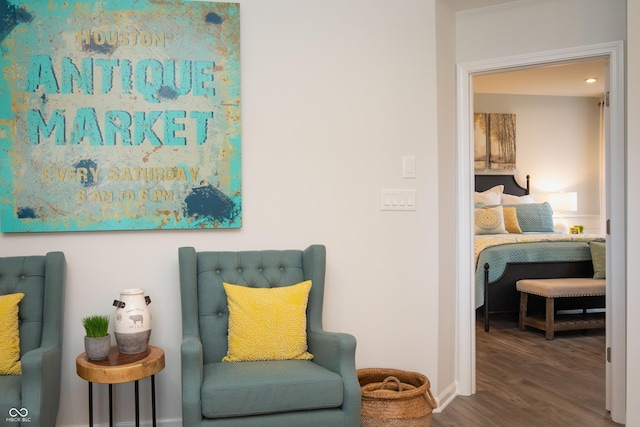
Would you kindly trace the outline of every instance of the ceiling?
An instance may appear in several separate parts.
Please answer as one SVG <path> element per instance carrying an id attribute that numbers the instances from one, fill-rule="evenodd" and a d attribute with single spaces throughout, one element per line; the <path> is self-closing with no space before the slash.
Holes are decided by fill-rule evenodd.
<path id="1" fill-rule="evenodd" d="M 473 80 L 474 93 L 562 96 L 601 97 L 604 92 L 605 70 L 606 60 L 583 61 L 564 64 L 533 68 L 522 70 L 477 76 Z M 587 84 L 584 79 L 592 77 L 597 78 L 595 83 Z"/>

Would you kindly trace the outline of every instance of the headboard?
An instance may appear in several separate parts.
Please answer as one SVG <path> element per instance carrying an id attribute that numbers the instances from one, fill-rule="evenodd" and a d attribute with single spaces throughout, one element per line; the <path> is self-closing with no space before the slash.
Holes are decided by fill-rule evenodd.
<path id="1" fill-rule="evenodd" d="M 497 185 L 504 185 L 504 193 L 517 196 L 528 195 L 530 192 L 530 176 L 526 175 L 526 187 L 520 186 L 516 180 L 514 175 L 499 174 L 489 175 L 481 174 L 483 175 L 475 175 L 475 191 L 480 192 L 487 190 Z"/>

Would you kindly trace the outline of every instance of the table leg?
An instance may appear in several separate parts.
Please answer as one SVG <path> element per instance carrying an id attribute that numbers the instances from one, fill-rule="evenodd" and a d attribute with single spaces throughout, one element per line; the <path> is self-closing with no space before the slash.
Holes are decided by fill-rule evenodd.
<path id="1" fill-rule="evenodd" d="M 139 402 L 139 382 L 137 379 L 135 382 L 135 416 L 136 424 L 135 422 L 136 427 L 140 427 L 140 423 Z"/>
<path id="2" fill-rule="evenodd" d="M 113 404 L 112 391 L 113 385 L 111 384 L 109 384 L 109 426 L 112 427 L 113 427 L 113 408 L 112 410 Z"/>
<path id="3" fill-rule="evenodd" d="M 93 395 L 92 382 L 88 382 L 89 392 L 89 427 L 93 427 Z"/>
<path id="4" fill-rule="evenodd" d="M 156 412 L 155 391 L 155 375 L 151 375 L 151 388 L 152 408 L 152 415 L 153 427 L 156 427 Z"/>

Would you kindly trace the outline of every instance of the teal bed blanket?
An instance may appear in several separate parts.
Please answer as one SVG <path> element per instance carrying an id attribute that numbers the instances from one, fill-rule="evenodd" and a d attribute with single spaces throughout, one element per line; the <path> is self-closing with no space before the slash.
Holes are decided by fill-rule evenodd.
<path id="1" fill-rule="evenodd" d="M 541 241 L 537 242 L 505 243 L 485 248 L 480 252 L 477 259 L 475 277 L 475 295 L 476 309 L 484 304 L 484 264 L 489 263 L 489 279 L 490 283 L 500 278 L 504 271 L 508 262 L 536 262 L 559 261 L 583 261 L 592 259 L 588 241 Z"/>

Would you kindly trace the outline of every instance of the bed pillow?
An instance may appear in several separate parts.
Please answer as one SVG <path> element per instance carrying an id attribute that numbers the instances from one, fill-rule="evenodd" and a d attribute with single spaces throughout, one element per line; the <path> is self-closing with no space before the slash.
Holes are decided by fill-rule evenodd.
<path id="1" fill-rule="evenodd" d="M 517 196 L 506 194 L 502 194 L 502 204 L 506 205 L 513 204 L 535 203 L 535 196 L 532 194 L 521 196 Z"/>
<path id="2" fill-rule="evenodd" d="M 518 222 L 517 215 L 515 207 L 503 207 L 503 214 L 504 218 L 505 228 L 508 233 L 514 233 L 521 234 L 522 232 Z"/>
<path id="3" fill-rule="evenodd" d="M 24 293 L 15 293 L 0 296 L 0 375 L 21 375 L 22 371 L 21 367 L 20 354 L 19 323 L 18 312 L 19 314 L 19 303 L 24 297 Z"/>
<path id="4" fill-rule="evenodd" d="M 474 204 L 483 203 L 487 206 L 493 206 L 500 205 L 503 191 L 505 185 L 497 185 L 483 192 L 474 192 Z"/>
<path id="5" fill-rule="evenodd" d="M 312 282 L 308 280 L 294 285 L 270 288 L 253 288 L 223 283 L 227 298 L 229 311 L 228 354 L 221 360 L 225 362 L 271 360 L 310 360 L 314 357 L 307 351 L 306 318 L 306 310 Z"/>
<path id="6" fill-rule="evenodd" d="M 488 207 L 477 209 L 476 208 L 474 213 L 475 221 L 475 235 L 498 234 L 506 234 L 507 232 L 505 228 L 502 206 L 497 206 L 495 207 Z"/>
<path id="7" fill-rule="evenodd" d="M 548 202 L 541 203 L 504 205 L 504 207 L 515 207 L 518 221 L 520 227 L 523 232 L 555 232 L 553 217 L 553 210 Z"/>
<path id="8" fill-rule="evenodd" d="M 600 242 L 589 242 L 590 251 L 593 264 L 594 274 L 593 279 L 606 279 L 606 243 Z"/>

